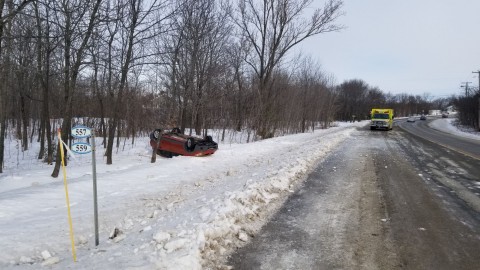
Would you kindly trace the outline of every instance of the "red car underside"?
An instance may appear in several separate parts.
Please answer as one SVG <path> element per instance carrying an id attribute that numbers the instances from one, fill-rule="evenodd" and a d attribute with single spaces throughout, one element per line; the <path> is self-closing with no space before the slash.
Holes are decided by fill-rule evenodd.
<path id="1" fill-rule="evenodd" d="M 182 134 L 170 133 L 163 133 L 160 138 L 160 142 L 157 149 L 157 153 L 164 156 L 178 155 L 191 156 L 201 156 L 210 155 L 214 153 L 218 148 L 217 142 L 209 141 L 198 138 L 187 136 Z M 187 145 L 187 141 L 189 138 L 193 138 L 194 144 L 189 148 Z M 151 139 L 150 144 L 155 149 L 157 141 Z"/>

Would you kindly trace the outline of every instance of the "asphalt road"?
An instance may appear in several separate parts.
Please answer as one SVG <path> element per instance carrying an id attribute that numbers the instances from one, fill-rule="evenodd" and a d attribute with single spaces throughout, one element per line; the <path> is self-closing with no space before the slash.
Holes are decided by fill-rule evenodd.
<path id="1" fill-rule="evenodd" d="M 480 159 L 480 141 L 467 138 L 460 137 L 447 133 L 430 128 L 428 125 L 429 122 L 436 119 L 436 118 L 424 121 L 418 120 L 415 122 L 406 122 L 406 120 L 402 120 L 396 121 L 396 125 L 410 133 L 441 145 L 442 146 L 450 149 L 470 156 L 475 158 Z"/>
<path id="2" fill-rule="evenodd" d="M 229 256 L 227 264 L 236 269 L 477 269 L 480 265 L 480 173 L 479 160 L 451 150 L 411 134 L 397 127 L 390 131 L 371 131 L 367 128 L 358 130 L 357 134 L 346 142 L 323 162 L 315 170 L 253 239 L 250 243 Z"/>

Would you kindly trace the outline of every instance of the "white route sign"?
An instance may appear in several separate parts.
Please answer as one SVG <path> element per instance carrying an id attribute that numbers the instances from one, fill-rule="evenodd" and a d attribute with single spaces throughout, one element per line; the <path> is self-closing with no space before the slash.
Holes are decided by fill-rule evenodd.
<path id="1" fill-rule="evenodd" d="M 71 135 L 76 138 L 87 138 L 91 136 L 92 132 L 91 128 L 84 126 L 76 126 L 71 129 Z"/>
<path id="2" fill-rule="evenodd" d="M 92 151 L 92 147 L 90 144 L 83 142 L 78 142 L 71 145 L 71 151 L 78 154 L 86 154 L 91 152 Z"/>

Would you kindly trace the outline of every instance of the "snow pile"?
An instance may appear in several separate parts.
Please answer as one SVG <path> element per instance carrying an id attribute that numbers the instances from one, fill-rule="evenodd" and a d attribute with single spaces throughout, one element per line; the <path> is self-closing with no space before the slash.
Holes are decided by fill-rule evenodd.
<path id="1" fill-rule="evenodd" d="M 200 269 L 215 266 L 221 263 L 220 259 L 238 246 L 244 245 L 304 178 L 314 165 L 351 134 L 356 127 L 363 126 L 368 122 L 361 122 L 309 133 L 280 137 L 248 144 L 221 144 L 219 150 L 212 156 L 201 158 L 189 157 L 159 158 L 155 164 L 151 164 L 148 138 L 136 138 L 136 145 L 128 145 L 114 157 L 114 165 L 107 166 L 102 161 L 101 152 L 97 158 L 100 246 L 94 247 L 91 173 L 89 156 L 79 156 L 70 162 L 68 169 L 69 189 L 78 261 L 73 264 L 70 244 L 62 179 L 49 178 L 52 167 L 29 159 L 36 155 L 30 151 L 17 155 L 17 161 L 10 162 L 6 173 L 0 177 L 0 236 L 2 243 L 0 250 L 0 269 L 37 269 L 43 266 L 53 269 L 66 269 L 74 266 L 83 269 Z M 15 142 L 8 151 L 15 154 Z"/>
<path id="2" fill-rule="evenodd" d="M 199 211 L 203 223 L 198 224 L 195 229 L 167 242 L 163 247 L 166 254 L 176 251 L 177 255 L 167 257 L 163 252 L 156 264 L 162 268 L 169 269 L 179 265 L 186 266 L 185 261 L 189 262 L 188 269 L 201 269 L 191 262 L 199 261 L 208 266 L 218 266 L 217 258 L 223 256 L 228 252 L 248 241 L 251 236 L 266 220 L 271 213 L 292 191 L 299 180 L 303 180 L 307 173 L 319 158 L 323 157 L 334 147 L 348 137 L 352 129 L 343 132 L 331 134 L 325 137 L 328 143 L 314 145 L 308 155 L 292 158 L 283 167 L 271 169 L 264 167 L 266 173 L 264 178 L 251 178 L 246 181 L 242 189 L 231 192 L 225 192 L 224 196 L 219 199 L 211 201 L 213 207 L 208 208 L 202 207 Z M 283 198 L 274 205 L 269 207 L 270 203 L 279 198 Z M 181 258 L 180 262 L 176 260 L 171 261 L 172 257 Z M 171 235 L 160 231 L 159 235 Z M 282 158 L 277 159 L 280 163 Z"/>

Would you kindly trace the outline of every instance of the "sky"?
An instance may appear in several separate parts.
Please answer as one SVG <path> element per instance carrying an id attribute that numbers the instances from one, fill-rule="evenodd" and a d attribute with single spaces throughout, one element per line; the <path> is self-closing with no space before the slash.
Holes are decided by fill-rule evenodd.
<path id="1" fill-rule="evenodd" d="M 156 163 L 150 163 L 151 151 L 147 137 L 136 138 L 134 146 L 127 139 L 125 148 L 114 152 L 114 165 L 106 165 L 101 151 L 96 151 L 97 157 L 98 207 L 99 219 L 99 246 L 95 248 L 91 162 L 91 155 L 77 155 L 71 158 L 66 171 L 77 262 L 73 262 L 73 256 L 70 243 L 65 194 L 63 179 L 49 177 L 53 166 L 45 164 L 36 158 L 40 144 L 34 141 L 28 151 L 20 152 L 18 140 L 6 140 L 6 158 L 5 171 L 0 176 L 0 269 L 134 269 L 138 270 L 157 269 L 202 269 L 202 261 L 215 262 L 216 257 L 249 240 L 252 234 L 268 221 L 269 214 L 289 196 L 315 166 L 342 144 L 358 136 L 357 128 L 368 125 L 369 121 L 352 123 L 337 123 L 337 127 L 307 133 L 284 136 L 245 144 L 247 135 L 243 133 L 229 132 L 226 141 L 219 144 L 219 150 L 209 157 L 175 157 L 170 159 L 159 157 Z M 470 136 L 451 127 L 449 119 L 436 119 L 434 128 L 462 136 Z M 121 232 L 112 239 L 108 239 L 115 227 Z M 212 133 L 217 142 L 219 131 Z M 102 138 L 97 138 L 98 146 Z"/>
<path id="2" fill-rule="evenodd" d="M 306 40 L 299 48 L 319 61 L 323 69 L 336 77 L 338 83 L 351 79 L 362 79 L 373 87 L 378 87 L 384 92 L 393 94 L 404 93 L 419 95 L 427 93 L 435 97 L 445 97 L 462 94 L 466 91 L 460 87 L 464 82 L 471 82 L 470 86 L 478 87 L 478 75 L 471 72 L 480 70 L 480 1 L 474 0 L 344 0 L 344 15 L 338 19 L 338 23 L 346 27 L 339 32 L 322 34 Z M 312 8 L 322 6 L 323 1 L 314 1 Z"/>

